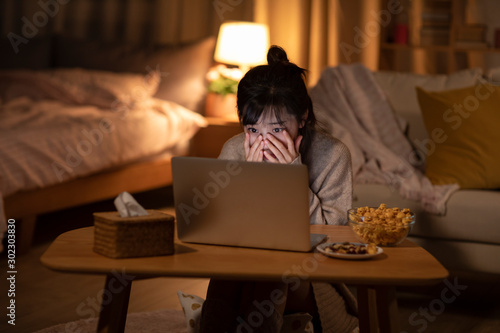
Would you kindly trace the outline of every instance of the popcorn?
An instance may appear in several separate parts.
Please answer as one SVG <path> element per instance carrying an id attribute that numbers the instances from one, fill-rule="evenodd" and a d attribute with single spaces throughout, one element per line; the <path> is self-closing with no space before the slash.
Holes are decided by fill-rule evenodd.
<path id="1" fill-rule="evenodd" d="M 391 245 L 396 245 L 404 239 L 410 231 L 414 216 L 408 208 L 401 209 L 397 208 L 388 208 L 387 205 L 382 203 L 378 208 L 370 207 L 361 207 L 354 210 L 349 210 L 349 217 L 353 230 L 364 243 L 373 243 L 384 246 Z"/>

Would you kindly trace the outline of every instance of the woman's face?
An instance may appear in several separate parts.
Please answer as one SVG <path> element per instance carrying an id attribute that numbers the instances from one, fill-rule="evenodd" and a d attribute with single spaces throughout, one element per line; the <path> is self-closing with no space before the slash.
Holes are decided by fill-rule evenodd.
<path id="1" fill-rule="evenodd" d="M 264 141 L 264 146 L 263 150 L 273 154 L 269 149 L 266 139 L 271 135 L 278 139 L 282 143 L 287 147 L 287 143 L 284 132 L 285 130 L 294 142 L 299 134 L 299 129 L 303 127 L 303 123 L 299 124 L 295 117 L 285 112 L 282 113 L 280 121 L 278 121 L 274 112 L 264 112 L 255 125 L 245 125 L 245 132 L 249 134 L 250 146 L 252 146 L 261 134 Z"/>

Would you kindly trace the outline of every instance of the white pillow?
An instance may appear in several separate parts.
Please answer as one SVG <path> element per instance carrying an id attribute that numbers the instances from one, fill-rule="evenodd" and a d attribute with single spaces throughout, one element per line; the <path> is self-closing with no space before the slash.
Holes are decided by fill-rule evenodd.
<path id="1" fill-rule="evenodd" d="M 33 70 L 12 70 L 0 71 L 0 98 L 6 103 L 16 98 L 25 96 L 35 100 L 50 99 L 73 105 L 91 105 L 106 109 L 111 109 L 116 105 L 129 108 L 139 105 L 154 96 L 160 83 L 160 72 L 152 71 L 146 75 L 130 73 L 120 73 L 72 68 L 71 69 Z"/>
<path id="2" fill-rule="evenodd" d="M 116 99 L 130 106 L 141 102 L 154 96 L 158 89 L 160 82 L 160 73 L 157 71 L 151 71 L 145 75 L 132 73 L 121 73 L 105 71 L 76 68 L 69 68 L 67 69 L 60 69 L 50 70 L 46 72 L 49 76 L 57 79 L 72 85 L 77 86 L 90 96 L 101 92 L 109 94 L 113 99 L 111 103 Z"/>

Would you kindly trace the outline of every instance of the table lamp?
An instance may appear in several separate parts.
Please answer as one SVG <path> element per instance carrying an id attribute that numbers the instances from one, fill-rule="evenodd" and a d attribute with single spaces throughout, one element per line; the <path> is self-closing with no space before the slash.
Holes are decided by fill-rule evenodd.
<path id="1" fill-rule="evenodd" d="M 232 21 L 221 24 L 220 28 L 215 51 L 214 59 L 219 62 L 238 66 L 244 75 L 250 67 L 265 64 L 266 62 L 267 51 L 269 47 L 269 32 L 268 27 L 264 24 L 249 22 Z"/>

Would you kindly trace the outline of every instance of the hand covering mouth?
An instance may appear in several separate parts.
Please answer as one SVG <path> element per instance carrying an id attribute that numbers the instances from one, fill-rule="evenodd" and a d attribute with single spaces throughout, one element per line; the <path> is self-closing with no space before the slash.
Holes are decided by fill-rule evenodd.
<path id="1" fill-rule="evenodd" d="M 272 151 L 268 149 L 264 149 L 263 152 L 265 152 L 270 155 L 274 158 L 276 158 L 276 157 L 272 152 Z M 267 160 L 266 155 L 264 155 L 264 159 Z"/>

